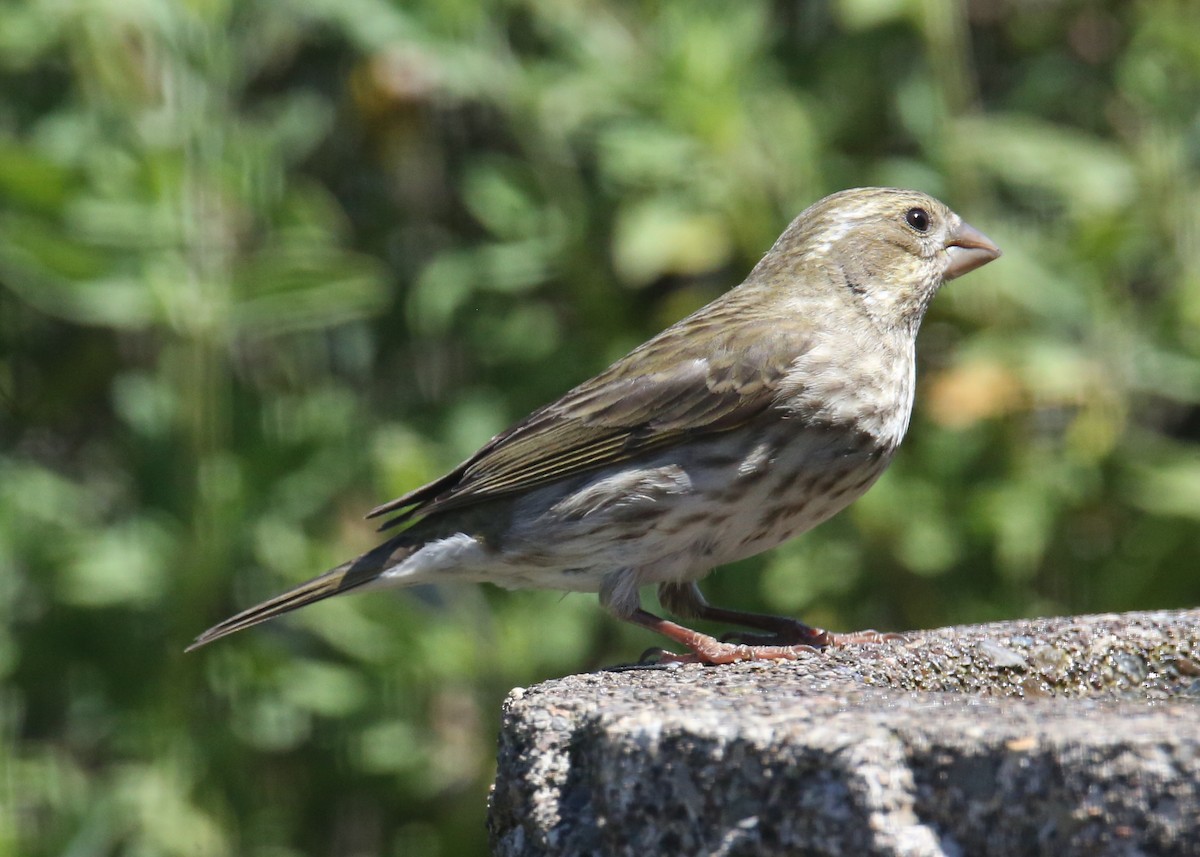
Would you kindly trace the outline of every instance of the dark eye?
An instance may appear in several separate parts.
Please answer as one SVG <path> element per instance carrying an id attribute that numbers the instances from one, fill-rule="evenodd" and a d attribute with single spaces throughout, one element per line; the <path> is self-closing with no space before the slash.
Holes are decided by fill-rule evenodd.
<path id="1" fill-rule="evenodd" d="M 907 211 L 905 218 L 908 225 L 920 232 L 924 233 L 929 229 L 930 223 L 930 217 L 928 213 L 924 208 L 916 207 Z"/>

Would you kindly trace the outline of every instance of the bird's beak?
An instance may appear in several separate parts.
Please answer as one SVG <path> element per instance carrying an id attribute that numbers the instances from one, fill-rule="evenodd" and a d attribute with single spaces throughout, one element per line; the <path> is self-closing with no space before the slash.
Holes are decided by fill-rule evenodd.
<path id="1" fill-rule="evenodd" d="M 945 246 L 949 259 L 944 275 L 945 280 L 954 279 L 978 268 L 1001 256 L 1001 250 L 983 233 L 963 221 L 951 235 Z"/>

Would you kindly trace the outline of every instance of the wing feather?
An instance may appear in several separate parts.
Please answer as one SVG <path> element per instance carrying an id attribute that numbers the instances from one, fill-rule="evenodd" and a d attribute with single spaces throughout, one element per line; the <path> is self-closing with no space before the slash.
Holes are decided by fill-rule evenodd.
<path id="1" fill-rule="evenodd" d="M 780 382 L 798 356 L 811 346 L 807 328 L 765 320 L 751 321 L 708 313 L 690 317 L 660 334 L 599 374 L 490 440 L 477 453 L 443 477 L 373 510 L 368 517 L 396 514 L 380 528 L 387 529 L 419 517 L 523 491 L 633 458 L 685 439 L 735 429 L 773 405 Z"/>

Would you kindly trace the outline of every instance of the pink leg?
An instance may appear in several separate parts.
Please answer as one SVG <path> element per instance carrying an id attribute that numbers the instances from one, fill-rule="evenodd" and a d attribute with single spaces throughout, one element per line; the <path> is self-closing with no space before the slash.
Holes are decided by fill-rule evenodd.
<path id="1" fill-rule="evenodd" d="M 744 626 L 766 631 L 765 635 L 732 635 L 725 639 L 742 644 L 742 648 L 761 650 L 760 658 L 782 657 L 764 653 L 768 651 L 799 649 L 803 651 L 832 646 L 882 642 L 903 639 L 899 634 L 885 634 L 872 630 L 840 634 L 809 626 L 793 618 L 719 608 L 708 603 L 695 583 L 660 584 L 658 597 L 665 608 L 679 616 Z"/>
<path id="2" fill-rule="evenodd" d="M 660 634 L 690 650 L 692 655 L 680 655 L 664 652 L 659 661 L 663 663 L 690 663 L 723 664 L 749 660 L 793 660 L 805 654 L 819 652 L 814 646 L 806 644 L 784 646 L 774 645 L 749 645 L 724 642 L 659 617 L 639 608 L 626 620 Z"/>

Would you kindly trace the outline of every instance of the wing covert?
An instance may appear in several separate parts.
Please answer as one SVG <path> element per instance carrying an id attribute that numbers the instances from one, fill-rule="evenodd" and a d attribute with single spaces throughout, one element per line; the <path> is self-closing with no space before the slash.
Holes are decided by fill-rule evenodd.
<path id="1" fill-rule="evenodd" d="M 397 513 L 381 530 L 438 512 L 526 490 L 639 456 L 688 438 L 735 429 L 773 405 L 779 384 L 795 359 L 809 347 L 808 331 L 784 328 L 772 322 L 692 317 L 660 334 L 599 374 L 490 440 L 476 454 L 443 477 L 373 510 L 368 517 Z"/>

